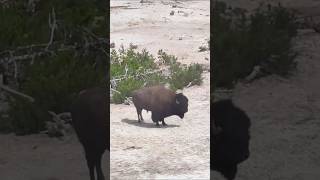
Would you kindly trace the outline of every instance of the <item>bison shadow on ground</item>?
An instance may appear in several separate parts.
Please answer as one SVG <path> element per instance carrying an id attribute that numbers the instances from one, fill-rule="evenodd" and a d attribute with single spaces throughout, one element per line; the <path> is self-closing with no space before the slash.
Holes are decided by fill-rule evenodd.
<path id="1" fill-rule="evenodd" d="M 128 124 L 140 127 L 149 128 L 169 128 L 180 127 L 180 125 L 171 125 L 169 124 L 165 126 L 159 125 L 161 126 L 156 126 L 156 124 L 154 123 L 148 123 L 144 121 L 144 122 L 139 123 L 138 120 L 133 120 L 125 118 L 126 119 L 122 119 L 121 121 Z"/>

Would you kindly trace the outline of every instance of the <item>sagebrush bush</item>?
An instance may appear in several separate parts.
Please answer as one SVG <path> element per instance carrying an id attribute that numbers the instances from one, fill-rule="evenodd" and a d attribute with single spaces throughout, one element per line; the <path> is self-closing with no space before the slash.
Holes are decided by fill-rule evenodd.
<path id="1" fill-rule="evenodd" d="M 9 119 L 12 125 L 13 131 L 19 134 L 26 134 L 38 132 L 44 128 L 45 122 L 53 118 L 46 112 L 49 110 L 58 113 L 68 111 L 70 105 L 74 97 L 81 90 L 90 87 L 99 86 L 105 83 L 105 74 L 104 67 L 94 67 L 93 65 L 95 61 L 88 57 L 76 57 L 70 52 L 62 52 L 54 57 L 35 59 L 34 63 L 27 68 L 26 73 L 26 79 L 21 83 L 20 91 L 31 96 L 36 100 L 33 104 L 24 99 L 17 97 L 10 101 Z"/>
<path id="2" fill-rule="evenodd" d="M 92 65 L 96 62 L 88 57 L 74 57 L 73 53 L 67 52 L 59 54 L 55 57 L 43 59 L 37 59 L 34 64 L 28 67 L 26 74 L 27 79 L 25 81 L 21 86 L 22 90 L 26 93 L 37 99 L 38 102 L 44 105 L 47 104 L 51 106 L 47 109 L 51 109 L 60 112 L 64 110 L 70 101 L 70 97 L 68 97 L 71 93 L 83 88 L 94 86 L 102 83 L 104 79 L 104 75 L 103 66 L 96 69 Z"/>
<path id="3" fill-rule="evenodd" d="M 53 38 L 53 42 L 48 48 L 48 54 L 32 59 L 26 59 L 18 62 L 18 76 L 15 80 L 19 83 L 18 90 L 35 98 L 35 102 L 31 103 L 22 98 L 14 96 L 10 98 L 10 103 L 9 116 L 1 119 L 1 124 L 7 129 L 3 131 L 13 131 L 18 134 L 24 134 L 35 133 L 45 128 L 45 122 L 52 118 L 48 114 L 48 109 L 57 113 L 67 110 L 74 95 L 83 89 L 92 86 L 100 85 L 106 77 L 106 67 L 107 61 L 105 53 L 97 52 L 96 48 L 82 48 L 89 43 L 96 42 L 95 38 L 105 37 L 107 28 L 106 17 L 106 8 L 101 1 L 92 2 L 87 0 L 69 1 L 57 1 L 51 0 L 45 1 L 31 1 L 35 4 L 35 8 L 31 11 L 27 1 L 21 0 L 14 1 L 1 2 L 0 13 L 0 20 L 2 24 L 0 27 L 0 51 L 12 50 L 13 52 L 17 51 L 16 55 L 32 54 L 34 52 L 21 52 L 21 46 L 26 47 L 34 45 L 31 51 L 40 49 L 49 42 L 51 29 L 48 25 L 49 16 L 53 17 L 53 11 L 54 9 L 57 26 Z M 60 51 L 56 48 L 74 46 L 74 49 Z M 3 52 L 2 56 L 7 55 Z M 31 61 L 35 62 L 30 65 Z"/>
<path id="4" fill-rule="evenodd" d="M 181 89 L 191 83 L 190 85 L 200 85 L 202 81 L 202 77 L 201 77 L 203 70 L 200 64 L 192 64 L 187 67 L 188 66 L 182 66 L 178 64 L 174 64 L 170 66 L 170 68 L 171 74 L 169 78 L 170 87 L 174 90 Z"/>
<path id="5" fill-rule="evenodd" d="M 48 25 L 48 19 L 50 12 L 51 14 L 54 7 L 58 26 L 58 27 L 55 31 L 54 41 L 61 41 L 76 42 L 83 41 L 83 32 L 81 32 L 81 27 L 85 27 L 94 33 L 99 36 L 105 36 L 107 25 L 105 16 L 106 8 L 105 6 L 100 6 L 102 1 L 91 2 L 86 0 L 70 1 L 57 1 L 53 0 L 41 1 L 33 1 L 36 5 L 35 12 L 31 13 L 28 9 L 28 2 L 24 0 L 16 0 L 13 2 L 1 2 L 4 3 L 9 3 L 8 7 L 1 4 L 0 11 L 0 20 L 1 24 L 0 29 L 0 51 L 17 47 L 18 46 L 27 46 L 33 44 L 47 43 L 50 38 L 50 28 Z"/>
<path id="6" fill-rule="evenodd" d="M 170 75 L 167 78 L 168 81 L 166 81 L 170 84 L 170 88 L 174 90 L 181 89 L 186 86 L 190 84 L 191 85 L 200 85 L 202 82 L 202 77 L 203 69 L 201 65 L 196 63 L 191 64 L 187 66 L 188 65 L 182 65 L 181 63 L 177 62 L 177 57 L 173 56 L 174 55 L 169 55 L 161 50 L 159 50 L 158 55 L 160 61 L 169 66 Z"/>
<path id="7" fill-rule="evenodd" d="M 174 55 L 169 55 L 166 53 L 165 53 L 162 49 L 158 51 L 158 57 L 161 62 L 162 63 L 166 65 L 178 64 L 177 63 L 177 57 L 173 56 Z"/>
<path id="8" fill-rule="evenodd" d="M 121 93 L 115 92 L 113 95 L 112 102 L 118 104 L 123 103 L 126 97 L 130 96 L 132 91 L 140 88 L 143 87 L 144 82 L 143 81 L 132 78 L 127 78 L 129 79 L 125 79 L 122 81 L 120 81 L 118 85 L 116 90 L 120 92 Z"/>
<path id="9" fill-rule="evenodd" d="M 237 80 L 245 77 L 251 73 L 254 66 L 258 65 L 262 67 L 263 71 L 267 74 L 277 74 L 283 76 L 287 76 L 295 66 L 294 58 L 296 54 L 293 52 L 291 42 L 297 31 L 296 17 L 294 13 L 280 5 L 276 6 L 261 6 L 249 15 L 244 9 L 227 7 L 225 3 L 219 1 L 214 4 L 213 29 L 213 38 L 214 42 L 213 51 L 214 55 L 213 66 L 213 85 L 216 87 L 224 87 L 231 88 Z"/>
<path id="10" fill-rule="evenodd" d="M 40 104 L 30 102 L 18 97 L 10 100 L 10 108 L 8 112 L 9 116 L 8 120 L 7 118 L 7 123 L 10 123 L 10 127 L 9 131 L 12 131 L 16 133 L 14 134 L 21 135 L 36 133 L 40 133 L 38 132 L 45 129 L 45 122 L 50 118 L 48 113 L 46 113 L 46 110 L 42 108 Z"/>
<path id="11" fill-rule="evenodd" d="M 143 49 L 142 52 L 135 52 L 135 47 L 131 46 L 127 49 L 124 49 L 123 46 L 118 51 L 114 50 L 111 51 L 111 67 L 110 65 L 111 80 L 116 79 L 115 83 L 118 83 L 115 85 L 113 84 L 112 88 L 115 88 L 116 91 L 114 91 L 111 99 L 113 103 L 119 104 L 124 102 L 125 98 L 129 96 L 132 91 L 140 88 L 147 85 L 160 84 L 163 79 L 165 78 L 162 74 L 158 72 L 147 74 L 146 73 L 151 71 L 158 70 L 158 66 L 156 65 L 154 57 L 150 53 Z"/>
<path id="12" fill-rule="evenodd" d="M 156 64 L 156 59 L 150 54 L 146 50 L 142 50 L 142 52 L 136 52 L 132 46 L 125 50 L 122 46 L 119 51 L 113 50 L 111 53 L 111 83 L 114 90 L 112 94 L 112 103 L 123 103 L 125 99 L 131 95 L 131 92 L 137 89 L 148 86 L 169 84 L 172 90 L 182 89 L 184 87 L 188 85 L 200 85 L 202 81 L 201 75 L 203 71 L 201 66 L 199 64 L 183 65 L 177 61 L 177 57 L 168 54 L 161 50 L 158 53 L 158 61 Z"/>

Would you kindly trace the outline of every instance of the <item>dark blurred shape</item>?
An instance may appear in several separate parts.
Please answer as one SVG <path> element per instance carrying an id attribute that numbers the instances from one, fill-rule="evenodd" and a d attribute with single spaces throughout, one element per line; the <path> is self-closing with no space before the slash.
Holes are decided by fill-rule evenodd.
<path id="1" fill-rule="evenodd" d="M 72 121 L 77 135 L 80 141 L 84 148 L 88 167 L 90 172 L 90 179 L 95 180 L 95 175 L 94 170 L 96 170 L 97 180 L 105 180 L 104 175 L 102 171 L 101 164 L 101 160 L 104 153 L 107 148 L 110 152 L 110 146 L 109 148 L 110 141 L 109 137 L 110 129 L 109 121 L 107 119 L 107 92 L 106 88 L 91 88 L 83 91 L 79 93 L 79 96 L 74 102 L 71 109 Z"/>
<path id="2" fill-rule="evenodd" d="M 249 150 L 250 133 L 249 132 L 250 124 L 250 120 L 246 113 L 234 105 L 231 100 L 221 100 L 211 104 L 211 143 L 211 170 L 215 170 L 221 173 L 226 179 L 231 180 L 235 178 L 237 171 L 237 165 L 242 162 L 249 158 L 250 153 Z"/>

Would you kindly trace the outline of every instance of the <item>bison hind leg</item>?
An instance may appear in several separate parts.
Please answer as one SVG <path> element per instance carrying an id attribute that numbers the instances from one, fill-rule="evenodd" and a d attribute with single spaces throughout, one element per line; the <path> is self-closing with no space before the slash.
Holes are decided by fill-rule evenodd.
<path id="1" fill-rule="evenodd" d="M 162 124 L 163 126 L 167 126 L 167 125 L 164 120 L 163 118 L 162 120 Z"/>
<path id="2" fill-rule="evenodd" d="M 89 169 L 90 179 L 91 180 L 95 180 L 95 175 L 94 171 L 96 166 L 95 161 L 92 155 L 87 152 L 86 151 L 86 155 L 87 165 Z"/>
<path id="3" fill-rule="evenodd" d="M 142 110 L 141 108 L 140 115 L 141 121 L 145 121 L 144 120 L 142 116 L 142 112 L 141 114 Z"/>
<path id="4" fill-rule="evenodd" d="M 142 109 L 143 108 L 136 108 L 137 113 L 138 117 L 138 122 L 139 122 L 143 121 L 142 114 L 141 115 Z"/>

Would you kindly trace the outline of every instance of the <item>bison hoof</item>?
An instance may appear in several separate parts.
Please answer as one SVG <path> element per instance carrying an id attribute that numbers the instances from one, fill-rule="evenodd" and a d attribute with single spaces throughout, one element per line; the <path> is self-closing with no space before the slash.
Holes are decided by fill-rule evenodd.
<path id="1" fill-rule="evenodd" d="M 162 123 L 163 126 L 167 126 L 167 124 L 166 123 Z"/>

